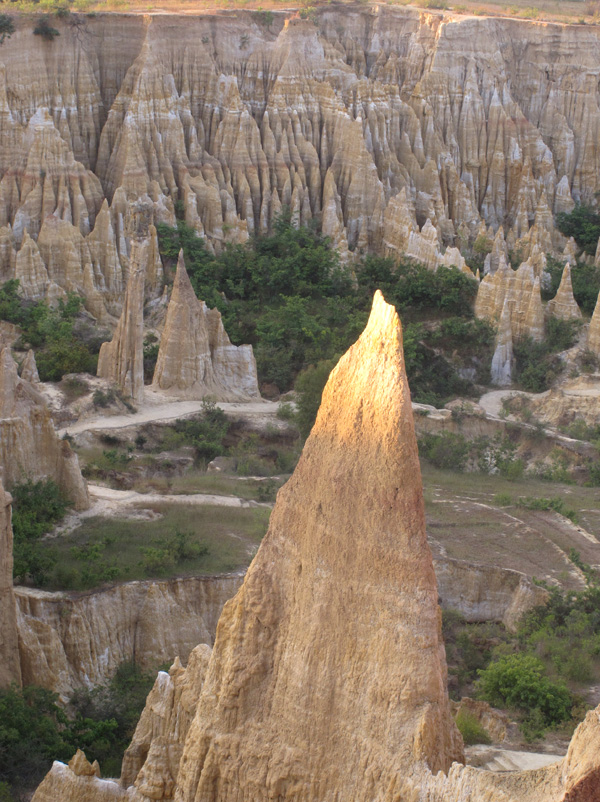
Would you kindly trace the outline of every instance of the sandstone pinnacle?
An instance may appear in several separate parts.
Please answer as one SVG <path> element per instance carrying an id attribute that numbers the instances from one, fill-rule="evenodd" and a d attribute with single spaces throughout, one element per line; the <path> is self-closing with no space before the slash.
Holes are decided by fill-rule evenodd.
<path id="1" fill-rule="evenodd" d="M 600 357 L 600 294 L 599 294 L 589 326 L 587 344 L 587 348 L 598 357 Z"/>
<path id="2" fill-rule="evenodd" d="M 122 391 L 138 402 L 143 399 L 144 385 L 143 362 L 143 317 L 146 264 L 148 245 L 147 241 L 134 240 L 131 258 L 130 273 L 120 318 L 112 340 L 102 345 L 99 354 L 97 375 L 115 382 Z"/>
<path id="3" fill-rule="evenodd" d="M 181 250 L 160 344 L 152 387 L 180 397 L 199 398 L 210 395 L 221 401 L 248 400 L 259 397 L 256 367 L 252 347 L 248 345 L 236 346 L 232 345 L 224 329 L 220 314 L 217 309 L 209 310 L 204 302 L 199 300 L 196 296 L 185 267 L 183 254 Z"/>
<path id="4" fill-rule="evenodd" d="M 445 684 L 446 668 L 432 559 L 426 539 L 421 481 L 409 390 L 404 367 L 401 326 L 396 312 L 377 292 L 367 328 L 334 369 L 325 388 L 317 419 L 292 478 L 280 491 L 267 534 L 237 596 L 224 607 L 196 718 L 187 737 L 178 780 L 180 800 L 267 800 L 277 793 L 291 799 L 314 800 L 337 796 L 341 799 L 372 800 L 414 761 L 425 761 L 435 772 L 461 757 L 460 739 L 450 718 Z"/>
<path id="5" fill-rule="evenodd" d="M 559 318 L 564 320 L 577 319 L 581 318 L 581 312 L 574 298 L 571 279 L 571 267 L 569 262 L 567 262 L 564 269 L 559 287 L 555 297 L 549 301 L 546 310 L 547 315 Z"/>
<path id="6" fill-rule="evenodd" d="M 16 363 L 8 346 L 0 349 L 0 470 L 5 486 L 9 489 L 25 477 L 33 480 L 51 478 L 58 484 L 76 509 L 85 509 L 90 505 L 86 482 L 81 475 L 77 455 L 72 451 L 68 442 L 58 438 L 46 403 L 32 382 L 18 376 Z M 29 375 L 33 375 L 36 360 L 29 358 Z"/>

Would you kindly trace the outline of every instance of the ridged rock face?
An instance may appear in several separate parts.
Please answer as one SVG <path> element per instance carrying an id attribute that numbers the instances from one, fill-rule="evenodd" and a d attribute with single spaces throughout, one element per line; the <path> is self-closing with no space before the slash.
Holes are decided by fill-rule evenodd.
<path id="1" fill-rule="evenodd" d="M 511 328 L 511 316 L 509 302 L 505 300 L 498 331 L 495 350 L 492 358 L 491 369 L 491 379 L 492 383 L 498 386 L 506 386 L 511 385 L 513 364 L 514 360 L 513 355 L 513 348 Z"/>
<path id="2" fill-rule="evenodd" d="M 581 312 L 574 298 L 571 279 L 571 270 L 569 262 L 565 266 L 559 287 L 556 296 L 548 302 L 546 311 L 547 315 L 559 318 L 564 320 L 581 319 Z"/>
<path id="3" fill-rule="evenodd" d="M 15 600 L 13 590 L 13 536 L 11 522 L 11 496 L 5 492 L 0 477 L 0 688 L 4 688 L 14 682 L 20 684 L 21 680 Z"/>
<path id="4" fill-rule="evenodd" d="M 263 800 L 278 794 L 290 800 L 344 799 L 369 800 L 393 784 L 413 761 L 426 761 L 436 772 L 461 756 L 460 740 L 449 715 L 446 687 L 446 667 L 432 558 L 426 541 L 421 482 L 409 391 L 404 370 L 401 329 L 395 310 L 377 293 L 366 331 L 331 372 L 317 420 L 292 478 L 279 493 L 268 532 L 237 596 L 225 606 L 196 718 L 189 732 L 178 778 L 180 800 Z"/>
<path id="5" fill-rule="evenodd" d="M 134 659 L 144 670 L 152 670 L 178 656 L 185 662 L 193 648 L 200 643 L 213 645 L 218 619 L 224 604 L 234 595 L 243 580 L 240 575 L 220 577 L 195 577 L 161 581 L 131 582 L 85 594 L 69 593 L 52 593 L 20 587 L 15 589 L 21 665 L 24 682 L 43 686 L 57 693 L 66 701 L 71 698 L 75 689 L 103 684 L 111 678 L 120 664 Z"/>
<path id="6" fill-rule="evenodd" d="M 146 270 L 148 258 L 149 244 L 148 240 L 137 240 L 133 243 L 130 273 L 121 314 L 112 341 L 102 344 L 98 360 L 97 375 L 114 382 L 128 396 L 138 402 L 143 401 L 144 389 L 143 351 L 144 327 L 144 297 Z"/>
<path id="7" fill-rule="evenodd" d="M 529 337 L 538 342 L 544 338 L 544 311 L 541 298 L 540 281 L 536 273 L 536 268 L 530 259 L 521 264 L 517 271 L 513 271 L 504 261 L 495 272 L 484 277 L 479 286 L 475 304 L 475 316 L 500 324 L 504 308 L 507 307 L 511 336 L 513 340 Z"/>
<path id="8" fill-rule="evenodd" d="M 600 778 L 600 706 L 577 729 L 565 759 L 541 771 L 499 774 L 450 763 L 461 755 L 460 739 L 451 718 L 445 687 L 446 669 L 431 556 L 426 544 L 422 492 L 408 387 L 404 371 L 400 326 L 395 312 L 378 293 L 366 331 L 333 370 L 325 389 L 321 408 L 293 477 L 279 492 L 269 530 L 237 595 L 224 608 L 210 660 L 205 649 L 193 651 L 185 673 L 176 662 L 169 676 L 160 673 L 124 763 L 122 784 L 97 779 L 83 762 L 86 777 L 56 762 L 33 797 L 34 802 L 105 802 L 109 800 L 203 802 L 279 799 L 300 802 L 315 800 L 469 802 L 595 802 Z"/>
<path id="9" fill-rule="evenodd" d="M 209 394 L 222 401 L 248 400 L 260 397 L 252 347 L 248 345 L 236 346 L 232 345 L 224 329 L 219 311 L 215 309 L 209 310 L 204 302 L 198 300 L 189 279 L 181 252 L 179 256 L 177 270 L 162 336 L 154 375 L 153 386 L 174 395 L 189 398 L 201 398 Z"/>
<path id="10" fill-rule="evenodd" d="M 315 21 L 297 19 L 292 12 L 276 13 L 270 26 L 243 10 L 227 16 L 117 15 L 77 16 L 78 26 L 56 19 L 61 36 L 40 48 L 29 17 L 16 17 L 17 31 L 2 46 L 0 69 L 0 243 L 0 276 L 14 276 L 17 253 L 24 249 L 18 265 L 31 298 L 74 288 L 85 293 L 93 315 L 119 316 L 132 238 L 130 206 L 141 200 L 148 206 L 150 222 L 174 222 L 174 200 L 182 200 L 186 220 L 218 251 L 225 241 L 241 242 L 256 232 L 265 232 L 285 204 L 299 224 L 318 217 L 345 259 L 353 250 L 400 254 L 408 250 L 432 266 L 460 239 L 473 241 L 482 226 L 493 238 L 502 224 L 488 268 L 493 274 L 500 252 L 517 247 L 527 259 L 534 247 L 561 253 L 566 243 L 553 227 L 553 213 L 570 210 L 575 200 L 591 200 L 600 187 L 599 112 L 593 72 L 600 59 L 600 43 L 594 29 L 507 19 L 463 17 L 386 6 L 319 10 Z M 62 269 L 42 242 L 36 255 L 25 236 L 37 241 L 50 215 L 66 243 Z"/>
<path id="11" fill-rule="evenodd" d="M 591 321 L 589 326 L 587 344 L 587 348 L 600 358 L 600 294 L 599 294 Z"/>
<path id="12" fill-rule="evenodd" d="M 34 480 L 50 477 L 59 485 L 76 509 L 88 509 L 89 501 L 86 483 L 81 474 L 77 457 L 71 449 L 69 443 L 58 438 L 51 417 L 44 400 L 31 383 L 18 377 L 16 364 L 7 346 L 0 350 L 0 469 L 5 485 L 9 488 L 27 478 Z"/>
<path id="13" fill-rule="evenodd" d="M 191 652 L 186 669 L 182 668 L 180 661 L 176 660 L 168 673 L 160 672 L 153 688 L 149 695 L 131 743 L 125 754 L 122 767 L 121 782 L 122 787 L 134 786 L 142 798 L 161 799 L 171 799 L 175 789 L 181 756 L 188 731 L 195 716 L 211 654 L 211 648 L 204 644 L 197 647 Z"/>

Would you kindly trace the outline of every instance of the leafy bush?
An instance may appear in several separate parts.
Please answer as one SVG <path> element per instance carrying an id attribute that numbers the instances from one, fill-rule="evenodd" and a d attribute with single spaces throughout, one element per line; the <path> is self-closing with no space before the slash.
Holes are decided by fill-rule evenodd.
<path id="1" fill-rule="evenodd" d="M 546 675 L 543 663 L 536 656 L 524 654 L 504 655 L 479 672 L 478 688 L 480 696 L 494 706 L 513 709 L 521 712 L 526 720 L 532 717 L 536 726 L 541 722 L 544 728 L 558 724 L 569 719 L 573 702 L 571 695 L 564 685 L 551 682 Z"/>
<path id="2" fill-rule="evenodd" d="M 12 18 L 8 15 L 0 12 L 0 45 L 2 45 L 6 38 L 10 38 L 15 31 L 16 30 Z"/>
<path id="3" fill-rule="evenodd" d="M 202 412 L 201 417 L 193 419 L 184 419 L 175 421 L 172 428 L 176 435 L 178 435 L 180 445 L 187 444 L 191 445 L 195 448 L 196 454 L 199 458 L 209 461 L 225 453 L 224 441 L 229 429 L 229 422 L 224 412 L 214 402 L 204 399 L 202 403 Z"/>
<path id="4" fill-rule="evenodd" d="M 463 738 L 465 745 L 484 744 L 491 744 L 491 739 L 486 729 L 482 726 L 474 715 L 466 711 L 461 710 L 456 717 L 455 722 Z"/>
<path id="5" fill-rule="evenodd" d="M 600 267 L 579 262 L 572 266 L 571 277 L 573 292 L 575 299 L 583 311 L 590 315 L 592 314 L 600 291 Z M 551 275 L 551 285 L 543 294 L 543 298 L 548 299 L 554 297 L 558 289 L 564 269 L 564 263 L 549 256 L 546 271 Z"/>
<path id="6" fill-rule="evenodd" d="M 450 469 L 461 472 L 465 470 L 468 458 L 469 446 L 467 441 L 462 435 L 450 432 L 442 432 L 438 434 L 430 433 L 423 434 L 419 440 L 419 454 L 437 468 Z"/>
<path id="7" fill-rule="evenodd" d="M 69 502 L 60 489 L 53 480 L 42 480 L 35 482 L 29 480 L 10 489 L 13 499 L 13 526 L 14 544 L 13 555 L 14 559 L 13 574 L 16 581 L 22 582 L 30 579 L 36 584 L 42 583 L 57 561 L 51 550 L 41 550 L 38 542 L 42 536 L 51 530 L 65 515 Z"/>
<path id="8" fill-rule="evenodd" d="M 47 41 L 52 41 L 61 34 L 59 31 L 51 26 L 49 17 L 46 14 L 38 18 L 35 28 L 33 30 L 34 35 L 38 35 Z"/>
<path id="9" fill-rule="evenodd" d="M 594 255 L 600 235 L 600 215 L 591 207 L 585 204 L 579 204 L 569 213 L 564 212 L 556 215 L 556 223 L 557 227 L 562 234 L 567 237 L 573 237 L 579 246 L 588 254 Z"/>
<path id="10" fill-rule="evenodd" d="M 52 309 L 43 301 L 33 304 L 21 298 L 18 293 L 19 280 L 9 280 L 0 289 L 0 319 L 6 320 L 21 327 L 22 334 L 16 346 L 21 349 L 33 348 L 41 381 L 59 381 L 63 375 L 71 373 L 88 372 L 95 373 L 97 364 L 97 353 L 104 338 L 85 321 L 78 318 L 82 305 L 82 299 L 74 294 L 69 294 L 66 302 L 61 300 L 57 309 Z"/>
<path id="11" fill-rule="evenodd" d="M 577 515 L 576 511 L 566 507 L 563 500 L 559 497 L 547 498 L 520 497 L 517 505 L 525 509 L 547 511 L 554 511 L 575 522 L 577 521 Z"/>

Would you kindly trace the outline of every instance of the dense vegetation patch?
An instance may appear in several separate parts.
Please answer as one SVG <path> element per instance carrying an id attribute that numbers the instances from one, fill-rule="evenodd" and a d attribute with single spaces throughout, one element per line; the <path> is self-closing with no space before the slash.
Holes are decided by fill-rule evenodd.
<path id="1" fill-rule="evenodd" d="M 277 219 L 272 236 L 257 236 L 244 245 L 228 245 L 219 256 L 212 255 L 193 229 L 180 220 L 175 228 L 158 226 L 161 253 L 172 273 L 180 247 L 184 252 L 186 266 L 196 293 L 211 306 L 219 307 L 232 342 L 254 345 L 260 381 L 274 383 L 281 391 L 290 389 L 298 374 L 310 366 L 336 360 L 356 340 L 366 322 L 375 289 L 382 289 L 387 301 L 394 304 L 403 316 L 406 364 L 414 399 L 438 404 L 457 394 L 470 392 L 471 384 L 460 378 L 454 364 L 445 357 L 444 350 L 452 344 L 454 358 L 480 356 L 491 347 L 491 328 L 473 319 L 472 307 L 477 288 L 476 282 L 455 268 L 430 271 L 421 265 L 368 256 L 356 264 L 354 280 L 326 239 L 312 226 L 296 229 L 288 212 Z M 452 318 L 440 335 L 436 330 L 439 316 Z"/>
<path id="2" fill-rule="evenodd" d="M 600 233 L 600 215 L 591 206 L 584 204 L 577 204 L 570 213 L 563 212 L 556 215 L 556 226 L 565 237 L 573 237 L 578 245 L 588 254 L 595 255 Z"/>
<path id="3" fill-rule="evenodd" d="M 35 482 L 29 480 L 10 488 L 13 499 L 13 508 L 12 522 L 14 539 L 13 550 L 14 562 L 13 573 L 15 580 L 20 583 L 30 581 L 37 585 L 43 585 L 56 564 L 56 556 L 52 550 L 42 547 L 41 538 L 53 528 L 64 516 L 69 505 L 68 500 L 53 480 L 42 480 Z"/>
<path id="4" fill-rule="evenodd" d="M 54 760 L 69 761 L 78 748 L 84 749 L 90 762 L 97 759 L 100 763 L 104 776 L 118 776 L 123 754 L 129 743 L 155 677 L 154 673 L 145 673 L 132 663 L 123 663 L 110 682 L 91 691 L 78 691 L 70 702 L 74 714 L 69 718 L 59 705 L 57 694 L 36 686 L 0 690 L 0 799 L 5 802 L 27 799 L 49 769 Z"/>
<path id="5" fill-rule="evenodd" d="M 543 392 L 549 388 L 559 375 L 563 367 L 558 353 L 572 347 L 575 343 L 582 322 L 576 320 L 563 320 L 556 318 L 549 318 L 546 322 L 546 336 L 542 342 L 536 342 L 528 337 L 520 339 L 515 343 L 514 350 L 516 362 L 516 383 L 525 390 L 536 393 Z"/>
<path id="6" fill-rule="evenodd" d="M 547 730 L 564 724 L 571 730 L 586 711 L 578 694 L 581 689 L 600 680 L 600 589 L 593 578 L 584 592 L 565 592 L 553 587 L 548 603 L 533 609 L 523 617 L 516 633 L 509 633 L 499 624 L 467 624 L 458 612 L 443 611 L 443 628 L 449 666 L 451 694 L 459 698 L 467 693 L 474 693 L 494 706 L 507 709 L 516 717 L 526 738 L 532 740 L 543 736 Z"/>
<path id="7" fill-rule="evenodd" d="M 578 262 L 571 266 L 571 280 L 574 298 L 584 313 L 592 315 L 600 290 L 600 268 L 593 265 L 588 265 L 582 262 Z M 560 261 L 548 256 L 546 272 L 551 276 L 551 282 L 547 289 L 543 292 L 542 297 L 546 300 L 553 298 L 558 290 L 564 269 L 564 264 Z"/>
<path id="8" fill-rule="evenodd" d="M 18 325 L 22 331 L 21 337 L 14 347 L 18 349 L 33 348 L 41 381 L 59 381 L 64 374 L 82 372 L 96 373 L 97 357 L 102 342 L 108 339 L 108 334 L 99 331 L 89 319 L 82 314 L 82 298 L 70 293 L 66 301 L 60 301 L 56 309 L 50 308 L 44 300 L 36 303 L 23 299 L 18 293 L 19 281 L 15 279 L 7 281 L 0 289 L 0 319 Z"/>

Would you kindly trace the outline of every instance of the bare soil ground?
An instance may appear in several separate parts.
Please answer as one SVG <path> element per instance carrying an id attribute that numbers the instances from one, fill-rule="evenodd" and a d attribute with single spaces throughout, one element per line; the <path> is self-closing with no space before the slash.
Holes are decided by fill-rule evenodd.
<path id="1" fill-rule="evenodd" d="M 523 479 L 513 483 L 501 477 L 478 474 L 457 474 L 423 465 L 428 533 L 433 554 L 518 570 L 534 578 L 560 584 L 566 588 L 583 589 L 585 582 L 583 574 L 568 556 L 573 548 L 585 563 L 600 567 L 600 511 L 597 503 L 598 489 Z M 536 498 L 561 497 L 568 506 L 577 512 L 578 525 L 556 512 L 524 509 L 517 504 L 521 496 Z M 511 504 L 503 507 L 496 499 L 503 496 L 502 503 L 510 496 Z"/>

